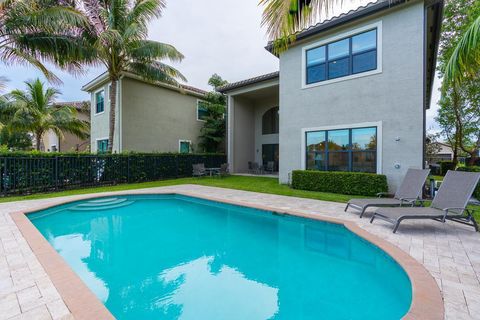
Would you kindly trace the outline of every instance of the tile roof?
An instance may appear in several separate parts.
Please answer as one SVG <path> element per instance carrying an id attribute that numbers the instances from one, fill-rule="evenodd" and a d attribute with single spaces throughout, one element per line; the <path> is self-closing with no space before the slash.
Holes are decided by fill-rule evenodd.
<path id="1" fill-rule="evenodd" d="M 86 101 L 75 101 L 57 102 L 53 104 L 56 106 L 72 106 L 76 108 L 78 110 L 82 110 L 85 108 L 90 108 L 90 102 L 85 100 Z"/>
<path id="2" fill-rule="evenodd" d="M 254 84 L 265 81 L 276 79 L 279 77 L 279 71 L 275 71 L 277 72 L 274 72 L 258 76 L 240 81 L 232 83 L 216 88 L 217 91 L 223 93 L 238 88 L 248 85 Z"/>

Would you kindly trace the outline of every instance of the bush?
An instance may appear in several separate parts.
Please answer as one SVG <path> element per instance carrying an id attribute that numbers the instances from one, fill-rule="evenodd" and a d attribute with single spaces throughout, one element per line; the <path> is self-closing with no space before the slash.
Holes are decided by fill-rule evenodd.
<path id="1" fill-rule="evenodd" d="M 303 170 L 296 170 L 292 172 L 292 187 L 295 189 L 307 190 L 312 191 L 327 192 L 343 194 L 354 195 L 374 196 L 380 192 L 387 192 L 388 190 L 387 180 L 385 175 L 381 175 L 369 173 L 343 172 L 331 172 Z"/>
<path id="2" fill-rule="evenodd" d="M 439 162 L 440 168 L 440 174 L 444 176 L 447 172 L 449 170 L 455 170 L 455 166 L 456 167 L 453 161 L 441 161 Z"/>
<path id="3" fill-rule="evenodd" d="M 467 166 L 465 167 L 460 167 L 456 170 L 458 171 L 475 172 L 480 172 L 480 166 Z M 480 200 L 480 183 L 479 183 L 476 188 L 473 195 L 475 198 Z"/>

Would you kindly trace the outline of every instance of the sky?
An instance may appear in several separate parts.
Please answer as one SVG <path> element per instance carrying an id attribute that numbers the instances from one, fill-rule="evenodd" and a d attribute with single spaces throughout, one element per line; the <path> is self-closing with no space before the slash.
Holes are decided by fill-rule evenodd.
<path id="1" fill-rule="evenodd" d="M 259 0 L 210 0 L 206 1 L 184 0 L 167 0 L 167 6 L 162 17 L 150 24 L 149 35 L 151 39 L 173 45 L 186 57 L 180 64 L 172 64 L 186 76 L 189 85 L 209 90 L 208 80 L 213 73 L 217 73 L 230 82 L 234 82 L 278 70 L 278 59 L 263 48 L 268 40 L 265 29 L 261 27 L 261 19 L 262 7 L 258 7 Z M 103 68 L 99 67 L 86 70 L 85 74 L 75 77 L 64 72 L 56 70 L 55 74 L 62 79 L 63 83 L 59 88 L 62 93 L 58 100 L 66 101 L 89 100 L 88 94 L 81 91 L 81 86 L 103 72 Z M 10 80 L 7 84 L 7 88 L 24 88 L 23 82 L 38 77 L 43 78 L 40 72 L 30 67 L 6 66 L 0 62 L 0 75 L 6 76 Z M 431 109 L 427 111 L 427 129 L 436 131 L 438 127 L 433 121 L 437 108 L 436 103 L 439 99 L 438 88 L 440 82 L 437 78 L 434 89 Z M 329 15 L 337 15 L 369 2 L 369 0 L 345 0 L 342 6 L 336 5 Z"/>

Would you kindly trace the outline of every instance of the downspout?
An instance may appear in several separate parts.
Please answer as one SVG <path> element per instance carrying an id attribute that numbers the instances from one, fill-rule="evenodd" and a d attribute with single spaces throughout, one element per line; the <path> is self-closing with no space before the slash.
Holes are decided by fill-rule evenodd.
<path id="1" fill-rule="evenodd" d="M 118 103 L 118 127 L 119 131 L 118 142 L 119 154 L 123 151 L 123 117 L 123 103 L 122 99 L 123 85 L 122 86 L 123 82 L 124 75 L 121 75 L 119 79 L 118 84 L 119 89 L 118 90 L 118 95 L 117 99 Z"/>

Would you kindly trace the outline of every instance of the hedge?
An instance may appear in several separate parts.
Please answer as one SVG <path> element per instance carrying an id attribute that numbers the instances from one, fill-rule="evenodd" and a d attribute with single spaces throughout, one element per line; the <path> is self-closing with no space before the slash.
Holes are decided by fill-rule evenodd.
<path id="1" fill-rule="evenodd" d="M 388 188 L 387 179 L 385 175 L 374 174 L 370 173 L 344 172 L 332 172 L 303 170 L 296 170 L 292 172 L 292 188 L 297 189 L 312 191 L 326 192 L 353 195 L 375 196 L 378 192 L 387 192 Z"/>
<path id="2" fill-rule="evenodd" d="M 447 172 L 449 170 L 455 170 L 456 165 L 455 164 L 453 161 L 441 161 L 439 162 L 440 168 L 440 173 L 443 177 Z"/>
<path id="3" fill-rule="evenodd" d="M 461 167 L 457 168 L 457 171 L 477 172 L 480 172 L 480 166 L 467 166 L 465 167 Z M 476 199 L 480 200 L 480 181 L 476 188 L 473 195 Z"/>
<path id="4" fill-rule="evenodd" d="M 84 187 L 149 181 L 192 176 L 192 165 L 196 163 L 204 163 L 206 167 L 217 167 L 226 162 L 226 156 L 222 154 L 186 154 L 164 153 L 136 153 L 114 154 L 94 154 L 82 153 L 78 154 L 48 153 L 35 153 L 16 152 L 5 154 L 0 152 L 0 195 L 19 194 L 26 194 L 40 192 L 61 190 Z"/>

